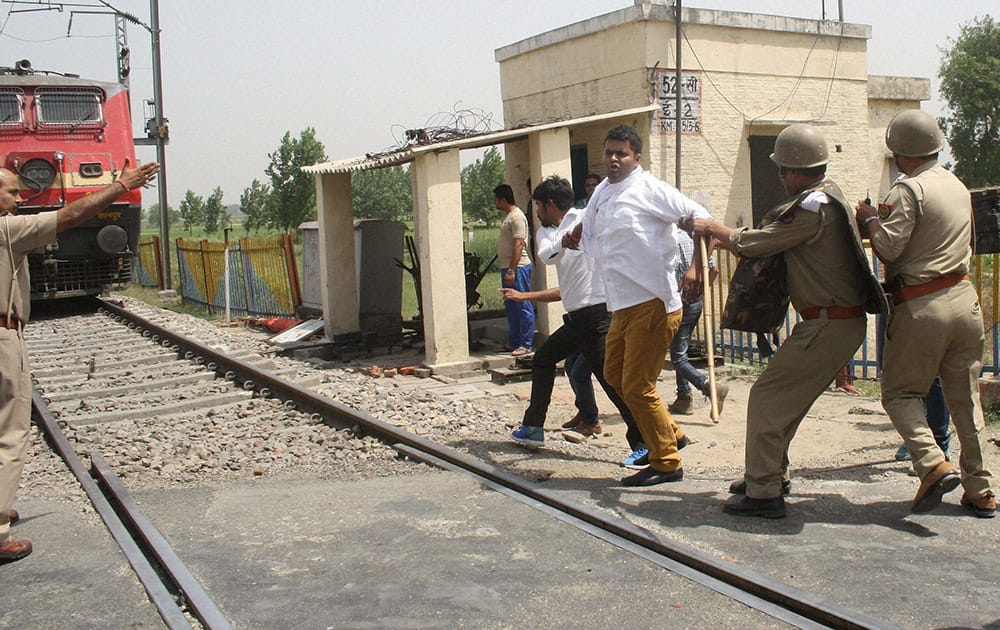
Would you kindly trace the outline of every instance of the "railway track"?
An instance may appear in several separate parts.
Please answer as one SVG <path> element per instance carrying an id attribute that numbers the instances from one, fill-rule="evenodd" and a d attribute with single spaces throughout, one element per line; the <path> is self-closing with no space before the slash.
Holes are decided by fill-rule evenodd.
<path id="1" fill-rule="evenodd" d="M 406 457 L 469 476 L 514 499 L 765 614 L 796 627 L 881 628 L 893 626 L 857 612 L 841 608 L 814 595 L 739 567 L 709 554 L 661 538 L 603 510 L 584 505 L 467 454 L 442 445 L 314 392 L 310 382 L 296 382 L 288 372 L 275 374 L 275 366 L 255 354 L 227 352 L 200 343 L 107 302 L 99 315 L 86 316 L 78 322 L 60 321 L 49 338 L 44 322 L 28 339 L 38 391 L 34 401 L 52 442 L 67 451 L 63 456 L 83 484 L 104 490 L 97 496 L 86 490 L 107 523 L 102 502 L 114 516 L 129 518 L 139 510 L 102 455 L 89 453 L 87 436 L 99 431 L 122 432 L 122 421 L 140 424 L 175 416 L 202 416 L 210 424 L 213 416 L 249 405 L 264 405 L 255 416 L 278 418 L 276 424 L 321 425 L 331 432 L 351 432 L 353 441 L 377 439 Z M 124 548 L 134 546 L 146 558 L 135 560 L 136 574 L 167 574 L 167 579 L 146 587 L 169 627 L 184 627 L 170 603 L 180 601 L 206 627 L 227 628 L 229 624 L 155 529 L 140 513 L 132 524 L 108 526 L 117 541 L 116 528 L 135 534 L 118 541 Z M 76 432 L 72 440 L 60 435 L 60 424 Z M 184 472 L 177 467 L 161 471 L 167 476 Z M 91 460 L 90 473 L 78 458 Z"/>

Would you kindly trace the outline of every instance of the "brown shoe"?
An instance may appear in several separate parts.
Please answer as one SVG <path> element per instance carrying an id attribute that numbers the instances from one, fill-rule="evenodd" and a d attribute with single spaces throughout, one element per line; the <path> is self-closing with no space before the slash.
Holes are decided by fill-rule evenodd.
<path id="1" fill-rule="evenodd" d="M 673 402 L 668 405 L 668 409 L 671 414 L 680 415 L 693 415 L 693 399 L 691 395 L 681 396 L 683 395 L 678 395 L 674 402 Z"/>
<path id="2" fill-rule="evenodd" d="M 951 463 L 947 461 L 943 461 L 921 480 L 921 484 L 911 506 L 911 511 L 915 513 L 922 513 L 932 511 L 940 505 L 943 495 L 957 488 L 961 482 L 960 477 L 955 471 Z"/>
<path id="3" fill-rule="evenodd" d="M 581 414 L 578 412 L 572 419 L 562 424 L 561 427 L 568 430 L 576 429 L 580 424 L 582 420 Z"/>
<path id="4" fill-rule="evenodd" d="M 588 437 L 600 437 L 603 432 L 603 427 L 599 421 L 593 424 L 579 423 L 575 429 L 576 432 Z"/>
<path id="5" fill-rule="evenodd" d="M 996 498 L 992 491 L 987 490 L 985 493 L 975 498 L 969 498 L 964 492 L 961 501 L 961 505 L 970 509 L 976 517 L 983 518 L 991 518 L 995 517 L 996 511 Z"/>
<path id="6" fill-rule="evenodd" d="M 11 509 L 9 513 L 9 521 L 10 525 L 13 525 L 19 521 L 20 519 L 19 513 L 15 509 Z"/>
<path id="7" fill-rule="evenodd" d="M 31 553 L 32 549 L 32 545 L 30 541 L 16 541 L 12 539 L 0 546 L 0 562 L 10 562 L 18 560 L 25 557 Z"/>

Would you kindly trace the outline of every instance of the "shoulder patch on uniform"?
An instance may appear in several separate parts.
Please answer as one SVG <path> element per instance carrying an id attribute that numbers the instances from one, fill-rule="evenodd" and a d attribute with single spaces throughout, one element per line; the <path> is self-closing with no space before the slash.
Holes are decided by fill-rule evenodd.
<path id="1" fill-rule="evenodd" d="M 880 220 L 886 219 L 891 213 L 893 209 L 892 205 L 885 203 L 879 203 L 878 205 L 877 214 Z"/>
<path id="2" fill-rule="evenodd" d="M 796 213 L 792 212 L 788 212 L 779 217 L 778 221 L 783 224 L 788 224 L 792 223 L 795 219 Z"/>

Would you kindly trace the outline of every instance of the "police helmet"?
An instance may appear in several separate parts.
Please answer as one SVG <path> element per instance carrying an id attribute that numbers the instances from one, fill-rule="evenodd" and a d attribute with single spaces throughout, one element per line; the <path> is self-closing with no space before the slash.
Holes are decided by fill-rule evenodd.
<path id="1" fill-rule="evenodd" d="M 943 135 L 934 118 L 924 111 L 914 109 L 904 111 L 894 116 L 887 127 L 885 139 L 886 145 L 893 154 L 906 157 L 922 157 L 934 154 L 942 150 L 943 146 Z"/>
<path id="2" fill-rule="evenodd" d="M 771 160 L 780 167 L 791 168 L 809 168 L 824 165 L 830 162 L 826 140 L 817 128 L 806 124 L 793 124 L 781 131 L 776 138 L 775 142 L 774 151 L 770 156 Z"/>

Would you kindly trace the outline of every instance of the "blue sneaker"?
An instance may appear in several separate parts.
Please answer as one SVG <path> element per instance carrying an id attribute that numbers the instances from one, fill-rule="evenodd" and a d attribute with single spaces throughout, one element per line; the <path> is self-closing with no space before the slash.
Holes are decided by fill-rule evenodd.
<path id="1" fill-rule="evenodd" d="M 649 464 L 649 450 L 645 447 L 641 447 L 633 452 L 621 462 L 621 466 L 631 469 L 639 470 L 646 468 Z"/>
<path id="2" fill-rule="evenodd" d="M 522 425 L 521 427 L 513 431 L 511 435 L 512 439 L 516 442 L 536 448 L 542 446 L 544 439 L 544 432 L 542 427 L 537 427 Z"/>
<path id="3" fill-rule="evenodd" d="M 898 449 L 894 456 L 896 461 L 904 461 L 910 459 L 910 452 L 908 446 L 904 442 Z"/>

